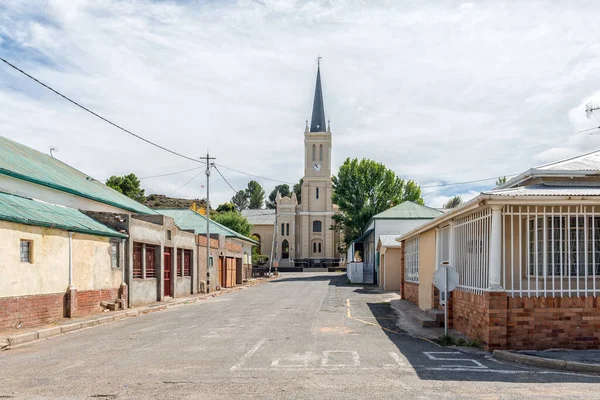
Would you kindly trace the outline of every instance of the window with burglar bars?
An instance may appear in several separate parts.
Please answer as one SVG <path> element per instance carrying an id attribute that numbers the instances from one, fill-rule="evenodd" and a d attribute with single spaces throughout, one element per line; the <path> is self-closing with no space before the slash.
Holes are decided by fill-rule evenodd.
<path id="1" fill-rule="evenodd" d="M 133 271 L 132 269 L 134 279 L 139 279 L 143 277 L 142 266 L 143 268 L 142 259 L 143 253 L 142 248 L 142 244 L 138 243 L 134 243 L 133 246 Z"/>
<path id="2" fill-rule="evenodd" d="M 597 282 L 600 275 L 600 207 L 596 206 L 579 205 L 577 206 L 506 206 L 503 211 L 503 254 L 505 255 L 503 265 L 503 285 L 508 292 L 514 296 L 578 296 L 597 295 L 600 290 L 600 282 Z"/>
<path id="3" fill-rule="evenodd" d="M 489 270 L 489 244 L 491 224 L 491 209 L 487 208 L 456 220 L 452 227 L 453 247 L 453 260 L 451 260 L 450 265 L 456 268 L 459 275 L 459 283 L 458 288 L 464 291 L 477 293 L 481 293 L 488 288 Z"/>
<path id="4" fill-rule="evenodd" d="M 190 250 L 184 250 L 183 267 L 183 274 L 186 278 L 187 277 L 191 276 L 191 269 L 192 251 Z"/>
<path id="5" fill-rule="evenodd" d="M 419 283 L 419 236 L 405 241 L 405 281 L 410 282 Z"/>
<path id="6" fill-rule="evenodd" d="M 20 262 L 27 263 L 31 263 L 32 261 L 32 241 L 28 240 L 20 240 Z"/>
<path id="7" fill-rule="evenodd" d="M 120 243 L 116 241 L 111 241 L 111 262 L 112 268 L 120 268 Z"/>

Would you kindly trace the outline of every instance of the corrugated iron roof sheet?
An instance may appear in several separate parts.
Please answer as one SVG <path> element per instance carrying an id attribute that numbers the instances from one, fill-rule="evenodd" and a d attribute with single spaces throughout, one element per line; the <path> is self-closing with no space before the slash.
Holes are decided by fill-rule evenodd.
<path id="1" fill-rule="evenodd" d="M 600 171 L 600 151 L 596 151 L 568 159 L 536 167 L 535 170 L 570 171 Z"/>
<path id="2" fill-rule="evenodd" d="M 379 241 L 380 241 L 382 246 L 387 247 L 401 247 L 401 243 L 396 240 L 396 239 L 400 237 L 402 235 L 380 235 L 379 237 Z"/>
<path id="3" fill-rule="evenodd" d="M 127 236 L 111 229 L 77 210 L 68 207 L 50 204 L 35 200 L 6 193 L 0 192 L 0 220 L 8 221 L 28 225 L 39 226 L 53 228 L 99 236 L 127 238 Z"/>
<path id="4" fill-rule="evenodd" d="M 248 210 L 242 210 L 242 215 L 247 218 L 248 221 L 253 225 L 274 225 L 276 220 L 276 209 L 262 209 L 252 210 L 246 209 Z"/>
<path id="5" fill-rule="evenodd" d="M 206 217 L 190 209 L 159 209 L 158 212 L 164 215 L 171 217 L 179 228 L 186 230 L 194 230 L 194 234 L 206 234 Z M 235 238 L 241 240 L 255 244 L 259 243 L 239 233 L 212 220 L 210 220 L 210 234 L 217 234 Z"/>
<path id="6" fill-rule="evenodd" d="M 21 144 L 0 136 L 0 173 L 9 176 L 41 185 L 113 206 L 139 214 L 156 214 L 153 210 L 120 193 L 91 177 L 57 159 Z"/>
<path id="7" fill-rule="evenodd" d="M 439 210 L 422 205 L 410 201 L 406 201 L 398 205 L 380 213 L 374 216 L 373 219 L 432 219 L 444 213 Z"/>
<path id="8" fill-rule="evenodd" d="M 543 185 L 536 185 L 519 187 L 507 189 L 501 189 L 488 191 L 482 193 L 487 195 L 512 197 L 513 196 L 600 196 L 600 187 L 562 186 L 549 186 L 541 184 Z"/>

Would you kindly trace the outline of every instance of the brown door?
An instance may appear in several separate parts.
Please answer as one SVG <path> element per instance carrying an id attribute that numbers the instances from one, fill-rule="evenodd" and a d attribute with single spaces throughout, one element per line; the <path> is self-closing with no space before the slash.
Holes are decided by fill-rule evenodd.
<path id="1" fill-rule="evenodd" d="M 224 287 L 224 283 L 226 281 L 222 278 L 224 278 L 224 273 L 225 271 L 223 267 L 223 258 L 221 257 L 219 257 L 218 262 L 218 272 L 219 282 L 219 286 Z"/>
<path id="2" fill-rule="evenodd" d="M 227 272 L 226 283 L 226 287 L 231 287 L 235 286 L 236 280 L 236 267 L 235 258 L 232 258 L 228 257 L 227 260 Z"/>
<path id="3" fill-rule="evenodd" d="M 164 253 L 164 296 L 172 296 L 171 289 L 171 283 L 172 261 L 171 248 L 165 248 Z"/>

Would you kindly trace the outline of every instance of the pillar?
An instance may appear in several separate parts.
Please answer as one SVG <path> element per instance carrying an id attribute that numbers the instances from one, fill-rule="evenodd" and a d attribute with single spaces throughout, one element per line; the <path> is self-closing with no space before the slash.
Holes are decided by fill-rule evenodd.
<path id="1" fill-rule="evenodd" d="M 489 254 L 489 282 L 488 291 L 503 291 L 501 284 L 502 238 L 502 206 L 496 205 L 492 207 L 491 232 Z"/>

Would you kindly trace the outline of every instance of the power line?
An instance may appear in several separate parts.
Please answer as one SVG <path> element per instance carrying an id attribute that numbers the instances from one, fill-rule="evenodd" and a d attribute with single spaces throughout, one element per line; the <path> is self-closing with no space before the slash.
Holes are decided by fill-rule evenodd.
<path id="1" fill-rule="evenodd" d="M 141 180 L 144 179 L 149 179 L 161 177 L 170 176 L 179 174 L 183 173 L 188 172 L 202 168 L 205 168 L 203 167 L 196 167 L 194 168 L 193 168 L 181 171 L 175 172 L 159 175 L 143 177 L 141 177 L 137 178 Z"/>
<path id="2" fill-rule="evenodd" d="M 234 192 L 236 195 L 238 192 L 229 182 L 223 175 L 217 167 L 218 166 L 214 165 L 215 169 L 218 173 L 228 185 Z"/>
<path id="3" fill-rule="evenodd" d="M 291 184 L 291 185 L 295 185 L 295 183 L 265 177 L 252 174 L 242 171 L 227 167 L 221 164 L 219 166 L 228 170 L 242 174 L 253 177 L 266 180 L 282 183 Z"/>
<path id="4" fill-rule="evenodd" d="M 201 163 L 201 161 L 184 155 L 169 149 L 132 132 L 129 130 L 111 121 L 86 107 L 66 96 L 19 68 L 0 56 L 0 60 L 12 68 L 36 82 L 59 96 L 80 108 L 115 127 L 147 143 L 158 148 L 178 156 L 192 161 Z"/>
<path id="5" fill-rule="evenodd" d="M 173 194 L 181 189 L 187 185 L 195 179 L 205 171 L 203 170 L 201 171 L 185 183 L 175 190 L 169 193 L 168 197 L 169 197 Z"/>
<path id="6" fill-rule="evenodd" d="M 453 186 L 465 184 L 475 183 L 487 181 L 494 179 L 502 178 L 504 176 L 494 176 L 496 177 L 492 177 L 475 180 L 469 181 L 457 182 L 440 184 L 434 185 L 420 186 L 420 188 L 433 188 L 438 187 Z M 516 175 L 518 174 L 508 174 L 510 175 L 505 175 L 504 177 L 508 176 L 511 177 Z"/>

